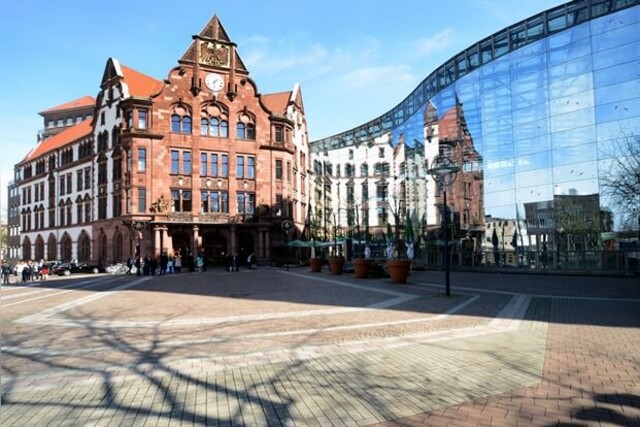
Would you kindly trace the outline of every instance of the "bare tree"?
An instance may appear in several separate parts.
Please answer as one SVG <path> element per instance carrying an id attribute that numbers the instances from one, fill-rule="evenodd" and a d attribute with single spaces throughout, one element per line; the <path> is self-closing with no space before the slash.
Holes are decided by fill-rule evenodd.
<path id="1" fill-rule="evenodd" d="M 640 135 L 631 135 L 618 140 L 614 143 L 610 154 L 611 162 L 610 167 L 606 170 L 601 178 L 602 193 L 610 198 L 612 205 L 621 212 L 621 229 L 631 230 L 640 227 Z"/>

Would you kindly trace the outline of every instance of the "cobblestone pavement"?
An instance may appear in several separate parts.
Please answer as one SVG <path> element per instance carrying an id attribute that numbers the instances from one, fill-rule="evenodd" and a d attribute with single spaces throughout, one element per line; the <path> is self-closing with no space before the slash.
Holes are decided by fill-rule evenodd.
<path id="1" fill-rule="evenodd" d="M 215 270 L 162 277 L 90 276 L 6 286 L 1 289 L 2 354 L 0 422 L 1 426 L 129 426 L 154 425 L 263 426 L 558 425 L 640 425 L 640 282 L 631 278 L 547 277 L 460 273 L 452 275 L 453 297 L 443 297 L 440 272 L 412 273 L 409 285 L 392 285 L 385 279 L 356 280 L 350 275 L 311 274 L 305 269 L 263 269 L 232 273 Z"/>

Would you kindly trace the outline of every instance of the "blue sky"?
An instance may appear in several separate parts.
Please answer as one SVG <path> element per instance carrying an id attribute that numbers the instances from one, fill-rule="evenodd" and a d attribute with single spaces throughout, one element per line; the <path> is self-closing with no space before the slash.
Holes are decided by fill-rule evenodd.
<path id="1" fill-rule="evenodd" d="M 478 40 L 533 14 L 563 3 L 557 0 L 456 0 L 445 2 L 406 0 L 391 2 L 356 0 L 309 2 L 294 0 L 240 3 L 230 0 L 192 0 L 181 2 L 158 0 L 114 0 L 107 2 L 60 0 L 50 2 L 24 0 L 5 4 L 0 19 L 0 53 L 3 64 L 0 69 L 0 126 L 2 205 L 6 203 L 6 184 L 13 175 L 13 168 L 36 143 L 36 133 L 44 126 L 38 112 L 84 95 L 96 96 L 107 58 L 115 57 L 124 64 L 154 77 L 163 79 L 188 47 L 193 34 L 197 34 L 213 15 L 217 14 L 262 93 L 288 91 L 298 82 L 301 86 L 311 141 L 352 128 L 380 115 L 395 106 L 437 66 Z"/>

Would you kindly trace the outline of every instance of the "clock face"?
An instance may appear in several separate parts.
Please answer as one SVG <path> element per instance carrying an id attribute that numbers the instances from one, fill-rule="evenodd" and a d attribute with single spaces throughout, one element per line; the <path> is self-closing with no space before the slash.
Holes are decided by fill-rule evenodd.
<path id="1" fill-rule="evenodd" d="M 223 89 L 224 85 L 224 81 L 223 77 L 219 75 L 214 73 L 209 73 L 205 78 L 205 83 L 207 87 L 208 88 L 212 91 L 214 92 L 218 92 Z"/>

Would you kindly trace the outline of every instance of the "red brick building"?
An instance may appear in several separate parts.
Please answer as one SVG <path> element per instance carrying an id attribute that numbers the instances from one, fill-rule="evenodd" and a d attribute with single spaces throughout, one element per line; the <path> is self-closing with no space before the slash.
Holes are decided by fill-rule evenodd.
<path id="1" fill-rule="evenodd" d="M 303 230 L 308 203 L 308 137 L 301 91 L 297 84 L 292 91 L 262 95 L 251 78 L 236 48 L 215 15 L 198 35 L 194 35 L 188 49 L 164 79 L 153 78 L 123 65 L 111 57 L 106 63 L 91 122 L 78 124 L 44 141 L 16 167 L 16 177 L 23 191 L 37 185 L 43 192 L 39 205 L 25 198 L 22 214 L 30 219 L 34 208 L 51 213 L 22 226 L 23 256 L 33 258 L 35 254 L 48 258 L 76 258 L 104 262 L 121 261 L 132 255 L 203 254 L 211 264 L 221 262 L 227 254 L 236 254 L 244 258 L 252 252 L 260 262 L 270 260 L 285 241 L 282 224 L 294 226 L 287 237 L 292 238 Z M 33 173 L 36 163 L 44 166 Z"/>

